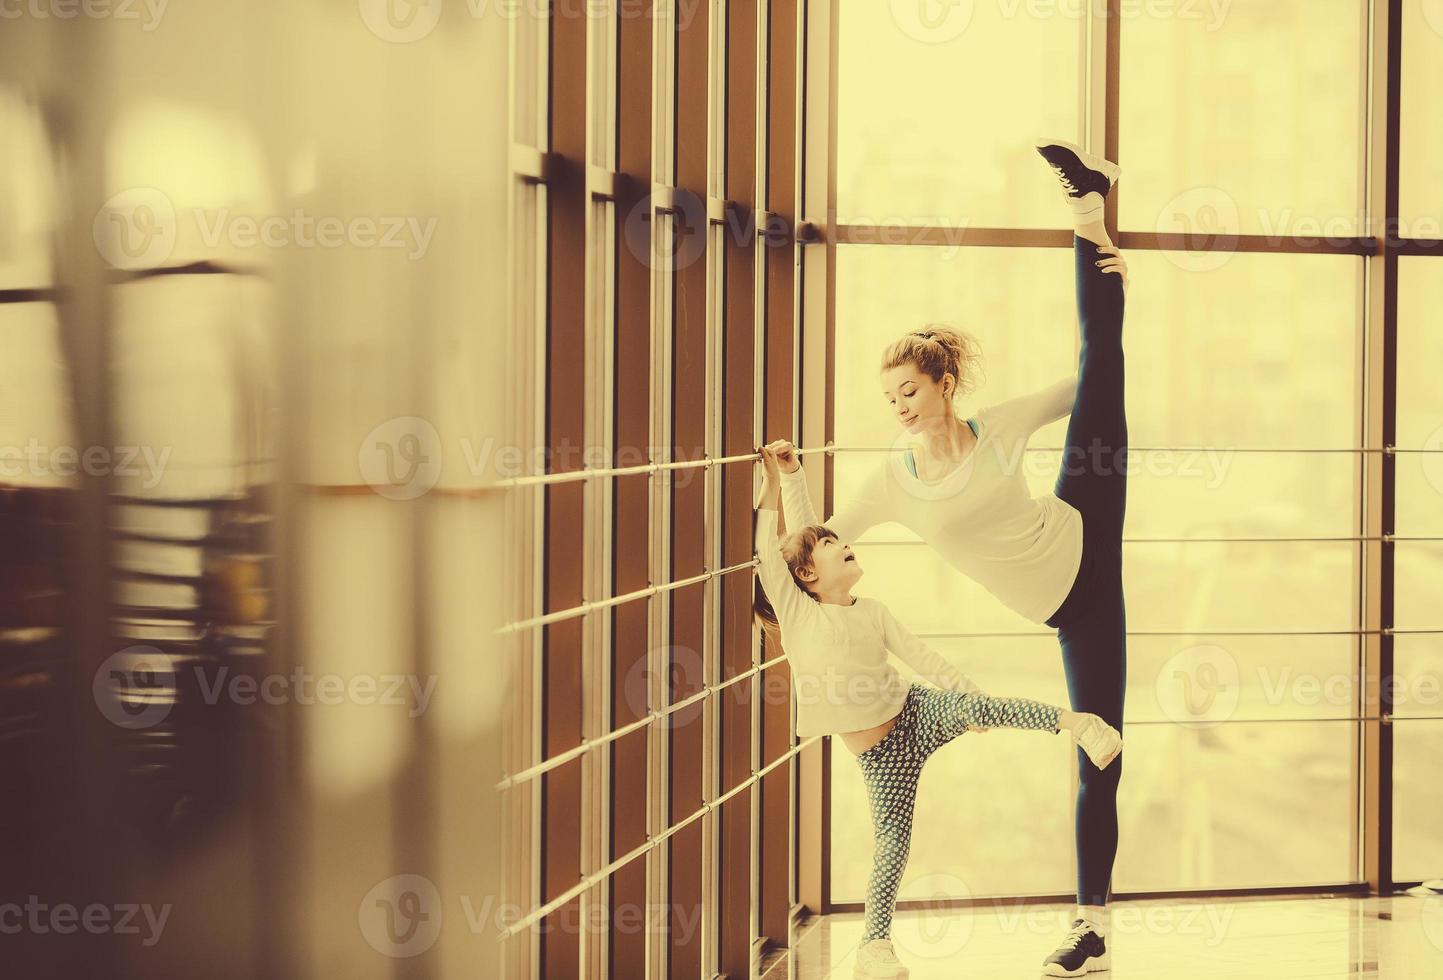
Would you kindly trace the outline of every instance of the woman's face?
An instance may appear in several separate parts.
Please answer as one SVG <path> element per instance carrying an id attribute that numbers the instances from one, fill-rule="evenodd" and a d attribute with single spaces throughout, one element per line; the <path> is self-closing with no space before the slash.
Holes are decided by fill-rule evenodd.
<path id="1" fill-rule="evenodd" d="M 884 395 L 900 426 L 908 431 L 919 432 L 929 424 L 945 418 L 951 410 L 947 396 L 953 387 L 952 374 L 945 374 L 939 383 L 918 369 L 915 363 L 910 362 L 881 372 L 881 383 Z"/>

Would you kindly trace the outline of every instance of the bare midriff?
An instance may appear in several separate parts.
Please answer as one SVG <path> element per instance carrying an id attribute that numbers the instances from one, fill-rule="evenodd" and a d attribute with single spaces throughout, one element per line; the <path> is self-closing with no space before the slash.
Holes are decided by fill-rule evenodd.
<path id="1" fill-rule="evenodd" d="M 855 755 L 859 755 L 878 743 L 892 730 L 896 723 L 898 717 L 894 716 L 878 725 L 867 729 L 850 732 L 841 733 L 840 737 L 848 749 Z"/>

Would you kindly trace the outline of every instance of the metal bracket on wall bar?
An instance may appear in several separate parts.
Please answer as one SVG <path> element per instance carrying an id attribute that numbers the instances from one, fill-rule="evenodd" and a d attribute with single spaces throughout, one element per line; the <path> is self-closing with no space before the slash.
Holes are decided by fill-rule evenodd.
<path id="1" fill-rule="evenodd" d="M 588 193 L 593 200 L 615 201 L 618 196 L 621 180 L 621 175 L 615 171 L 593 165 L 589 165 L 587 169 L 587 187 Z"/>
<path id="2" fill-rule="evenodd" d="M 509 153 L 509 162 L 513 175 L 528 183 L 543 184 L 550 182 L 554 175 L 556 164 L 555 155 L 531 146 L 512 143 Z"/>
<path id="3" fill-rule="evenodd" d="M 752 221 L 757 237 L 765 246 L 775 248 L 789 245 L 793 240 L 792 231 L 785 217 L 775 212 L 763 209 L 757 209 L 752 216 Z"/>
<path id="4" fill-rule="evenodd" d="M 675 214 L 680 212 L 677 189 L 670 185 L 653 181 L 651 188 L 650 197 L 653 210 L 658 213 L 664 213 Z"/>

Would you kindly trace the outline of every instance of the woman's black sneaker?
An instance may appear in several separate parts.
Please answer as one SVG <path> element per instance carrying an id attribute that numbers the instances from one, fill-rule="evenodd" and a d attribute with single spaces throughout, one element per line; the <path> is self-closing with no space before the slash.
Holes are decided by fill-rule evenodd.
<path id="1" fill-rule="evenodd" d="M 1074 921 L 1072 930 L 1063 942 L 1043 964 L 1043 975 L 1051 977 L 1077 977 L 1093 972 L 1110 970 L 1110 956 L 1105 939 L 1096 932 L 1091 924 L 1080 918 Z"/>
<path id="2" fill-rule="evenodd" d="M 1036 149 L 1058 178 L 1066 194 L 1069 207 L 1078 218 L 1101 220 L 1104 199 L 1122 173 L 1118 165 L 1099 156 L 1087 152 L 1075 144 L 1066 141 L 1043 138 L 1036 141 Z"/>

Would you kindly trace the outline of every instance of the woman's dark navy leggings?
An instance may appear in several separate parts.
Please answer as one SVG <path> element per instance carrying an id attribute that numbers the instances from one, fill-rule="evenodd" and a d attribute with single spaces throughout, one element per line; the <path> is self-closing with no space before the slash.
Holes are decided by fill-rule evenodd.
<path id="1" fill-rule="evenodd" d="M 1126 500 L 1127 452 L 1122 335 L 1124 292 L 1120 274 L 1101 271 L 1095 263 L 1110 256 L 1088 240 L 1074 236 L 1075 280 L 1081 335 L 1077 390 L 1054 494 L 1080 511 L 1083 527 L 1083 550 L 1080 568 L 1070 591 L 1046 625 L 1057 629 L 1072 709 L 1096 714 L 1122 731 L 1126 667 L 1126 641 L 1121 542 Z M 1118 836 L 1116 797 L 1123 766 L 1122 755 L 1103 771 L 1096 768 L 1079 748 L 1080 783 L 1075 818 L 1078 904 L 1099 905 L 1107 903 Z"/>

